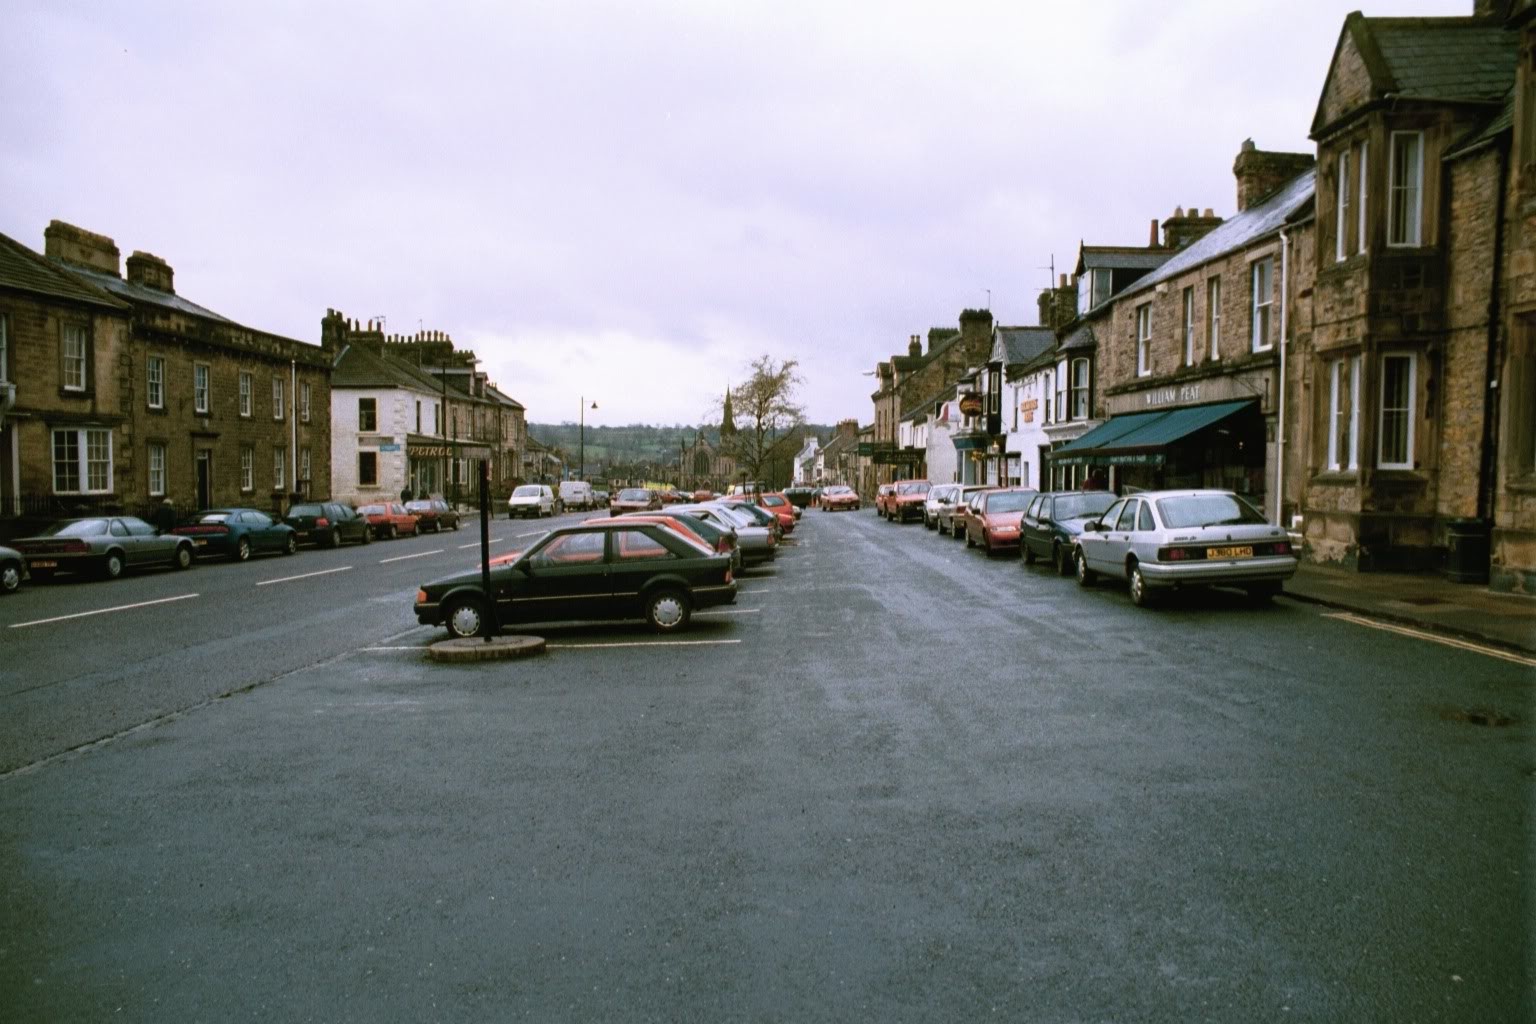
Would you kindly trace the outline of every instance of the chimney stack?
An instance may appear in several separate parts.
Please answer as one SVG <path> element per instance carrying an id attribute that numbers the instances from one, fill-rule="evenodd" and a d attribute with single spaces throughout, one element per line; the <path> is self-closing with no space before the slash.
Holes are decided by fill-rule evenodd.
<path id="1" fill-rule="evenodd" d="M 127 278 L 129 282 L 162 292 L 174 294 L 172 268 L 160 257 L 141 251 L 135 251 L 126 261 Z"/>
<path id="2" fill-rule="evenodd" d="M 1315 154 L 1259 151 L 1251 138 L 1243 142 L 1233 168 L 1237 183 L 1237 210 L 1241 212 L 1263 201 L 1295 177 L 1312 168 L 1315 163 Z"/>
<path id="3" fill-rule="evenodd" d="M 1159 245 L 1159 224 L 1158 220 L 1154 218 L 1151 222 L 1148 246 L 1156 249 Z"/>
<path id="4" fill-rule="evenodd" d="M 908 353 L 910 357 L 915 358 L 922 356 L 922 347 L 919 335 L 914 334 L 909 337 L 909 348 Z"/>
<path id="5" fill-rule="evenodd" d="M 118 277 L 122 276 L 119 266 L 120 251 L 110 237 L 94 233 L 55 219 L 51 221 L 45 231 L 45 255 L 50 259 L 86 268 L 105 272 Z"/>
<path id="6" fill-rule="evenodd" d="M 1193 205 L 1188 208 L 1187 214 L 1184 207 L 1177 207 L 1173 216 L 1163 221 L 1163 247 L 1176 250 L 1181 249 L 1202 237 L 1222 223 L 1222 218 L 1215 217 L 1209 208 L 1203 216 L 1199 213 L 1199 208 Z"/>

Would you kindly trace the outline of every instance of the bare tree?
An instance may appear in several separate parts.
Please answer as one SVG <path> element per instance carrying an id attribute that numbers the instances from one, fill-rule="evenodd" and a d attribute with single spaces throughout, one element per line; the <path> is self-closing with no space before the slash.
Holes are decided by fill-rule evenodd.
<path id="1" fill-rule="evenodd" d="M 722 446 L 736 461 L 739 468 L 753 480 L 761 480 L 764 469 L 771 460 L 771 453 L 779 436 L 803 420 L 804 409 L 793 401 L 797 390 L 804 382 L 797 372 L 798 362 L 792 359 L 777 362 L 767 353 L 749 364 L 747 379 L 728 393 L 718 409 L 722 418 Z"/>

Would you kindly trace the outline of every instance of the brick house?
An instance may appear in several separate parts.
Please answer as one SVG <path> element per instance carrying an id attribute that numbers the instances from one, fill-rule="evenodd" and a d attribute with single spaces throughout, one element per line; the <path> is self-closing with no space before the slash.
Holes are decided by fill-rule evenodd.
<path id="1" fill-rule="evenodd" d="M 1509 461 L 1497 475 L 1489 464 L 1497 452 L 1497 355 L 1506 329 L 1520 351 L 1515 236 L 1498 210 L 1512 193 L 1508 163 L 1509 125 L 1499 126 L 1515 83 L 1520 37 L 1489 4 L 1478 4 L 1473 16 L 1437 18 L 1345 18 L 1311 127 L 1318 161 L 1312 351 L 1307 369 L 1310 436 L 1305 439 L 1305 532 L 1311 557 L 1361 569 L 1420 569 L 1442 564 L 1452 528 L 1463 521 L 1486 522 L 1502 510 L 1501 543 L 1515 560 L 1530 565 L 1532 505 Z M 1489 316 L 1503 301 L 1499 283 L 1508 265 L 1510 321 Z"/>
<path id="2" fill-rule="evenodd" d="M 318 346 L 242 326 L 175 293 L 172 268 L 161 258 L 139 251 L 128 257 L 124 276 L 114 240 L 55 220 L 45 230 L 45 254 L 51 265 L 89 288 L 111 296 L 126 308 L 127 327 L 110 368 L 102 364 L 95 403 L 116 417 L 107 464 L 107 488 L 89 487 L 71 497 L 142 512 L 167 497 L 182 511 L 219 505 L 251 506 L 281 514 L 293 494 L 311 494 L 330 479 L 330 354 Z M 47 485 L 51 496 L 64 497 L 72 480 L 55 470 Z M 61 372 L 68 373 L 69 352 L 63 351 Z M 31 479 L 43 482 L 34 467 Z"/>
<path id="3" fill-rule="evenodd" d="M 122 505 L 132 477 L 125 467 L 128 413 L 123 376 L 129 341 L 131 306 L 105 291 L 65 271 L 13 239 L 0 234 L 0 538 L 30 532 L 28 523 L 106 505 Z M 127 511 L 146 512 L 135 503 Z"/>

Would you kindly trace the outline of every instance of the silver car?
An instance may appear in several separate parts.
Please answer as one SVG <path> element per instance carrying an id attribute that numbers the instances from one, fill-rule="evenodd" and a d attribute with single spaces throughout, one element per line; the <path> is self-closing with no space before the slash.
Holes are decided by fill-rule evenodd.
<path id="1" fill-rule="evenodd" d="M 738 546 L 744 563 L 757 563 L 773 559 L 777 552 L 777 538 L 770 528 L 759 524 L 748 516 L 728 506 L 711 503 L 671 506 L 672 510 L 696 516 L 725 529 L 732 529 L 736 533 Z"/>
<path id="2" fill-rule="evenodd" d="M 1090 586 L 1100 574 L 1127 580 L 1132 603 L 1146 607 L 1156 590 L 1221 584 L 1242 587 L 1255 601 L 1266 601 L 1282 591 L 1284 581 L 1294 574 L 1298 564 L 1287 532 L 1267 522 L 1257 510 L 1233 492 L 1218 490 L 1167 490 L 1136 493 L 1117 500 L 1099 519 L 1085 523 L 1074 550 L 1076 577 L 1081 586 Z"/>
<path id="3" fill-rule="evenodd" d="M 13 547 L 26 557 L 28 573 L 33 582 L 49 579 L 57 572 L 94 572 L 108 579 L 117 579 L 126 569 L 165 564 L 184 570 L 192 566 L 194 546 L 191 538 L 172 534 L 162 534 L 148 522 L 133 516 L 99 516 L 55 521 L 37 535 L 12 541 Z"/>
<path id="4" fill-rule="evenodd" d="M 924 503 L 923 519 L 925 527 L 929 529 L 936 529 L 938 525 L 938 515 L 941 508 L 947 504 L 952 504 L 961 489 L 960 484 L 934 484 L 927 493 Z"/>

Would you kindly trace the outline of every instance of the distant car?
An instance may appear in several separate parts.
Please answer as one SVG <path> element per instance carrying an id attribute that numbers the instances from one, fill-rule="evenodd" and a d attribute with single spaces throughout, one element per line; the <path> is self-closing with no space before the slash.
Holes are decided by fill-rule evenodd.
<path id="1" fill-rule="evenodd" d="M 1150 604 L 1156 591 L 1183 587 L 1225 584 L 1243 588 L 1254 601 L 1266 602 L 1283 590 L 1283 583 L 1296 572 L 1297 562 L 1287 531 L 1270 523 L 1243 498 L 1230 491 L 1199 489 L 1142 492 L 1119 499 L 1100 517 L 1086 522 L 1076 544 L 1076 577 L 1081 586 L 1090 586 L 1100 574 L 1128 581 L 1130 598 L 1138 607 Z"/>
<path id="2" fill-rule="evenodd" d="M 701 503 L 710 501 L 715 498 L 715 493 L 707 489 L 697 489 L 692 492 L 691 501 L 694 503 Z"/>
<path id="3" fill-rule="evenodd" d="M 792 504 L 786 496 L 778 492 L 762 492 L 752 498 L 753 503 L 778 516 L 785 533 L 792 532 L 797 521 L 801 516 L 801 511 Z"/>
<path id="4" fill-rule="evenodd" d="M 1019 545 L 1019 524 L 1024 511 L 1038 494 L 1037 490 L 1020 488 L 1002 488 L 980 492 L 965 520 L 967 547 L 980 546 L 989 556 L 998 551 L 1016 549 Z"/>
<path id="5" fill-rule="evenodd" d="M 459 529 L 461 517 L 457 510 L 444 499 L 439 496 L 405 502 L 405 510 L 418 518 L 417 530 L 421 532 L 440 532 L 445 528 L 455 530 Z"/>
<path id="6" fill-rule="evenodd" d="M 961 491 L 961 485 L 953 483 L 934 484 L 925 496 L 924 502 L 923 521 L 926 528 L 931 529 L 936 529 L 938 524 L 938 513 L 941 507 L 946 504 L 952 504 Z"/>
<path id="7" fill-rule="evenodd" d="M 426 625 L 443 625 L 456 639 L 480 634 L 493 603 L 497 624 L 577 620 L 644 618 L 656 632 L 669 633 L 685 628 L 694 609 L 735 602 L 737 588 L 729 557 L 683 538 L 677 531 L 656 523 L 614 518 L 556 528 L 540 538 L 515 559 L 490 567 L 491 595 L 485 593 L 479 568 L 430 582 L 418 590 L 413 608 L 418 621 Z"/>
<path id="8" fill-rule="evenodd" d="M 1020 525 L 1021 554 L 1024 565 L 1032 564 L 1037 558 L 1045 558 L 1063 577 L 1073 573 L 1073 551 L 1084 523 L 1101 516 L 1116 499 L 1114 493 L 1104 490 L 1040 493 L 1026 510 Z"/>
<path id="9" fill-rule="evenodd" d="M 861 500 L 858 494 L 852 488 L 842 485 L 834 485 L 823 488 L 819 501 L 820 506 L 823 511 L 853 510 L 857 512 L 861 507 Z"/>
<path id="10" fill-rule="evenodd" d="M 815 489 L 803 486 L 787 487 L 783 493 L 797 508 L 808 508 L 813 502 Z"/>
<path id="11" fill-rule="evenodd" d="M 299 542 L 316 544 L 325 547 L 337 547 L 344 542 L 367 543 L 372 539 L 369 521 L 348 505 L 338 502 L 311 502 L 292 505 L 282 521 L 294 528 Z"/>
<path id="12" fill-rule="evenodd" d="M 104 516 L 57 520 L 37 534 L 12 541 L 12 547 L 26 558 L 28 575 L 35 581 L 47 580 L 57 572 L 94 572 L 108 579 L 116 579 L 127 569 L 155 565 L 170 565 L 182 570 L 193 565 L 194 543 L 189 539 L 171 534 L 160 534 L 153 525 L 139 518 L 130 516 Z"/>
<path id="13" fill-rule="evenodd" d="M 195 546 L 198 557 L 225 556 L 238 561 L 246 561 L 255 553 L 264 552 L 291 555 L 298 549 L 297 533 L 293 527 L 259 510 L 247 508 L 221 508 L 201 511 L 174 528 L 173 534 L 189 538 Z"/>
<path id="14" fill-rule="evenodd" d="M 920 520 L 923 515 L 925 498 L 932 485 L 928 480 L 908 480 L 896 482 L 894 491 L 887 499 L 885 514 L 889 522 L 905 522 L 909 520 Z"/>
<path id="15" fill-rule="evenodd" d="M 894 501 L 896 486 L 893 482 L 878 485 L 874 505 L 877 516 L 887 518 L 889 514 L 889 506 Z"/>
<path id="16" fill-rule="evenodd" d="M 676 506 L 674 510 L 692 515 L 735 533 L 742 564 L 756 563 L 773 559 L 777 554 L 778 535 L 772 527 L 762 525 L 742 512 L 711 503 Z"/>
<path id="17" fill-rule="evenodd" d="M 762 507 L 738 497 L 721 499 L 711 503 L 712 506 L 720 506 L 748 519 L 772 532 L 776 540 L 782 539 L 784 532 L 780 517 Z"/>
<path id="18" fill-rule="evenodd" d="M 395 501 L 360 505 L 357 510 L 359 514 L 367 519 L 372 529 L 375 539 L 394 539 L 403 534 L 415 535 L 419 533 L 418 518 L 406 510 L 402 502 Z"/>
<path id="19" fill-rule="evenodd" d="M 657 491 L 646 488 L 626 488 L 620 490 L 611 500 L 609 504 L 610 516 L 617 516 L 628 512 L 660 510 L 664 505 Z"/>
<path id="20" fill-rule="evenodd" d="M 0 545 L 0 594 L 10 594 L 19 590 L 26 571 L 25 558 L 18 550 Z"/>
<path id="21" fill-rule="evenodd" d="M 670 505 L 660 511 L 627 513 L 621 518 L 658 522 L 678 529 L 689 539 L 697 541 L 717 552 L 731 556 L 733 570 L 740 570 L 743 562 L 735 529 L 679 510 L 686 506 Z"/>
<path id="22" fill-rule="evenodd" d="M 507 501 L 509 518 L 527 517 L 538 518 L 560 514 L 563 510 L 563 506 L 548 485 L 525 484 L 515 487 Z"/>
<path id="23" fill-rule="evenodd" d="M 979 492 L 989 489 L 982 485 L 961 485 L 952 503 L 939 506 L 937 513 L 937 531 L 941 534 L 945 534 L 961 539 L 964 535 L 964 524 L 972 500 Z"/>

